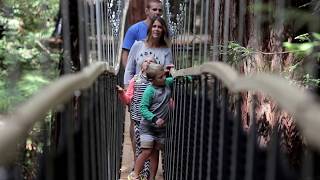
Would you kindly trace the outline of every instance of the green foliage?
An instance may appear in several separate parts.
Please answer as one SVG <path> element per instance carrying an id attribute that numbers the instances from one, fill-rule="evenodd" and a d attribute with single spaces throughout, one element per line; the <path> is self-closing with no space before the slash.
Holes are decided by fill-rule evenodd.
<path id="1" fill-rule="evenodd" d="M 227 48 L 228 46 L 228 52 L 227 50 L 228 57 L 227 62 L 232 65 L 234 64 L 238 64 L 240 62 L 244 59 L 252 55 L 253 51 L 254 53 L 253 49 L 247 48 L 244 47 L 239 44 L 235 43 L 237 42 L 229 42 Z"/>
<path id="2" fill-rule="evenodd" d="M 55 21 L 54 19 L 58 12 L 59 4 L 59 0 L 2 0 L 2 6 L 0 10 L 0 112 L 5 112 L 9 111 L 18 104 L 24 101 L 43 86 L 47 84 L 58 75 L 57 70 L 57 64 L 59 60 L 59 51 L 46 47 L 44 42 L 51 37 L 54 29 Z M 44 128 L 48 128 L 48 134 L 50 133 L 51 115 L 47 115 L 45 123 L 42 122 L 35 125 L 29 134 L 23 154 L 24 157 L 22 162 L 18 162 L 22 169 L 24 179 L 36 179 L 38 164 L 37 165 L 38 154 L 43 152 L 43 147 L 47 144 L 38 138 L 39 134 Z"/>
<path id="3" fill-rule="evenodd" d="M 312 33 L 311 35 L 308 33 L 300 35 L 294 38 L 300 42 L 298 43 L 284 42 L 283 45 L 288 51 L 291 51 L 297 55 L 303 57 L 311 55 L 319 60 L 320 57 L 319 52 L 314 52 L 314 48 L 319 47 L 320 45 L 320 34 L 318 33 Z"/>
<path id="4" fill-rule="evenodd" d="M 306 73 L 303 77 L 303 83 L 314 87 L 319 87 L 320 85 L 320 79 L 315 78 L 311 75 L 307 73 L 307 75 Z"/>
<path id="5" fill-rule="evenodd" d="M 299 68 L 302 68 L 302 65 L 307 63 L 307 61 L 318 61 L 313 63 L 319 63 L 320 61 L 320 53 L 318 49 L 319 49 L 320 45 L 320 34 L 318 33 L 305 33 L 294 38 L 294 39 L 299 42 L 295 43 L 289 42 L 284 42 L 283 45 L 286 49 L 288 51 L 293 53 L 296 57 L 296 59 L 294 63 L 289 68 L 289 72 L 299 71 Z M 302 81 L 304 85 L 312 86 L 313 87 L 320 86 L 320 79 L 317 79 L 310 75 L 310 74 L 307 73 L 302 76 Z"/>
<path id="6" fill-rule="evenodd" d="M 2 33 L 3 37 L 0 40 L 0 112 L 4 112 L 9 110 L 16 105 L 31 95 L 41 87 L 47 83 L 52 79 L 56 77 L 57 73 L 56 67 L 58 60 L 58 56 L 57 52 L 49 52 L 45 49 L 43 49 L 42 41 L 50 37 L 54 29 L 54 19 L 57 14 L 59 6 L 59 0 L 2 0 L 3 7 L 0 11 L 0 25 L 4 30 Z"/>

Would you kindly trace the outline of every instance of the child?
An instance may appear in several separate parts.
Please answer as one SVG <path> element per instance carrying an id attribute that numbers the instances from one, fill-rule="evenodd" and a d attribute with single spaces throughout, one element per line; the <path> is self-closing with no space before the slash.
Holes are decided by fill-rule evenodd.
<path id="1" fill-rule="evenodd" d="M 134 134 L 133 147 L 135 154 L 134 159 L 136 159 L 141 152 L 140 145 L 140 135 L 139 128 L 141 119 L 142 119 L 140 111 L 140 104 L 142 95 L 145 90 L 150 83 L 147 78 L 146 75 L 146 70 L 150 63 L 155 63 L 155 59 L 153 57 L 149 56 L 147 57 L 146 57 L 141 65 L 141 69 L 140 73 L 134 76 L 130 81 L 127 91 L 123 91 L 125 90 L 119 86 L 117 86 L 119 94 L 121 101 L 128 105 L 130 104 L 130 117 L 134 125 Z M 144 170 L 141 174 L 142 177 L 148 178 L 150 174 L 149 165 L 150 167 L 150 162 L 146 162 L 144 166 Z"/>
<path id="2" fill-rule="evenodd" d="M 165 128 L 166 122 L 169 117 L 169 102 L 171 94 L 171 90 L 170 86 L 174 83 L 172 78 L 166 78 L 167 71 L 165 71 L 162 65 L 158 64 L 150 64 L 147 69 L 147 78 L 153 83 L 147 87 L 143 95 L 141 102 L 141 114 L 143 118 L 140 127 L 140 133 L 142 153 L 138 157 L 135 163 L 134 171 L 128 175 L 128 180 L 135 180 L 139 178 L 138 175 L 142 169 L 145 161 L 150 158 L 151 162 L 151 179 L 154 179 L 158 168 L 159 154 L 159 150 L 163 148 L 164 144 L 165 136 Z"/>

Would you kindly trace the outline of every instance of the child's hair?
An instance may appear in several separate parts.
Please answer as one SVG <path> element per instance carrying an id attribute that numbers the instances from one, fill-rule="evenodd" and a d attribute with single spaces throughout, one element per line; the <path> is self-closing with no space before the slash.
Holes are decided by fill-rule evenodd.
<path id="1" fill-rule="evenodd" d="M 154 57 L 152 56 L 146 56 L 143 60 L 143 61 L 140 65 L 140 67 L 141 71 L 143 67 L 143 63 L 146 63 L 144 62 L 149 61 L 149 63 L 157 63 Z M 149 65 L 150 64 L 146 65 L 149 66 Z"/>
<path id="2" fill-rule="evenodd" d="M 162 72 L 164 71 L 164 66 L 160 64 L 159 64 L 151 63 L 153 64 L 149 64 L 148 69 L 147 67 L 146 73 L 148 80 L 153 80 L 156 76 L 157 75 Z"/>

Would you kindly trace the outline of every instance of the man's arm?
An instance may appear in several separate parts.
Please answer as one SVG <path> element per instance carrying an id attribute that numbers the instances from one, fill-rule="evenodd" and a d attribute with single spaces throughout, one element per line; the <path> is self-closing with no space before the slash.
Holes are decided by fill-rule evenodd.
<path id="1" fill-rule="evenodd" d="M 129 27 L 126 33 L 123 41 L 122 50 L 122 63 L 124 68 L 126 67 L 128 59 L 129 52 L 132 46 L 137 38 L 138 29 L 134 26 L 136 25 L 131 25 L 133 26 Z"/>
<path id="2" fill-rule="evenodd" d="M 130 51 L 126 49 L 122 49 L 122 64 L 124 68 L 126 67 L 128 59 L 129 52 Z"/>

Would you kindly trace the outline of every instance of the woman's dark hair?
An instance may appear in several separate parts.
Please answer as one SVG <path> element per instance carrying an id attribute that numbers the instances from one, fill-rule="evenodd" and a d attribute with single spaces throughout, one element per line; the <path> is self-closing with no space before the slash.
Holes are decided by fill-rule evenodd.
<path id="1" fill-rule="evenodd" d="M 162 34 L 160 38 L 160 46 L 164 46 L 169 47 L 170 43 L 169 45 L 169 36 L 168 29 L 166 23 L 164 19 L 160 17 L 154 17 L 151 22 L 148 28 L 147 35 L 147 42 L 151 39 L 152 29 L 154 22 L 156 21 L 160 22 L 160 23 L 162 26 L 163 30 Z"/>

